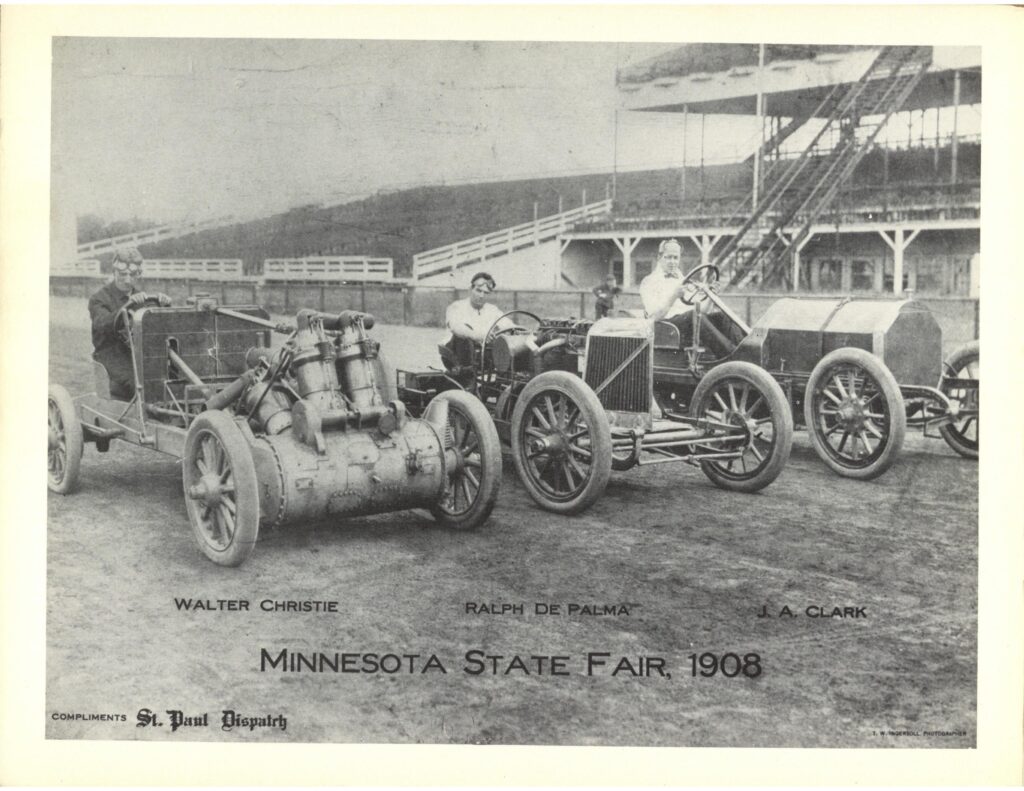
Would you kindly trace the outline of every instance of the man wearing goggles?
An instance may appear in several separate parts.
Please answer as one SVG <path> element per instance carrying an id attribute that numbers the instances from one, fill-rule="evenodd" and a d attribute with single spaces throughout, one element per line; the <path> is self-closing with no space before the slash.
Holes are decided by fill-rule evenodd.
<path id="1" fill-rule="evenodd" d="M 451 303 L 446 312 L 446 326 L 451 332 L 453 338 L 465 338 L 478 344 L 482 343 L 489 329 L 505 312 L 492 303 L 486 301 L 495 288 L 495 279 L 487 272 L 479 272 L 473 276 L 468 297 Z M 511 326 L 507 319 L 499 327 Z"/>
<path id="2" fill-rule="evenodd" d="M 438 348 L 447 371 L 469 376 L 472 372 L 473 361 L 477 359 L 479 348 L 491 328 L 498 321 L 498 328 L 513 326 L 508 319 L 502 319 L 504 311 L 486 300 L 495 288 L 495 279 L 487 272 L 479 272 L 471 278 L 469 296 L 451 303 L 446 310 L 446 325 L 452 335 Z"/>
<path id="3" fill-rule="evenodd" d="M 115 398 L 131 399 L 135 389 L 133 368 L 129 350 L 118 334 L 115 325 L 115 318 L 125 304 L 132 308 L 141 306 L 149 299 L 163 306 L 169 306 L 172 300 L 164 293 L 148 294 L 137 289 L 136 284 L 141 277 L 143 258 L 137 249 L 132 247 L 115 251 L 113 262 L 113 279 L 91 296 L 88 304 L 94 349 L 93 359 L 103 364 L 109 375 L 111 396 Z"/>

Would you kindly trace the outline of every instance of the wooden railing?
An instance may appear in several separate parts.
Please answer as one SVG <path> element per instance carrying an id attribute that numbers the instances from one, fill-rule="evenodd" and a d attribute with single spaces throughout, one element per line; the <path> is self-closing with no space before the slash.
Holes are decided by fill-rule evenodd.
<path id="1" fill-rule="evenodd" d="M 393 258 L 345 257 L 304 257 L 284 259 L 265 259 L 263 269 L 263 281 L 389 281 L 393 279 Z"/>
<path id="2" fill-rule="evenodd" d="M 551 240 L 572 227 L 576 222 L 611 212 L 612 203 L 611 198 L 597 202 L 581 206 L 571 210 L 461 241 L 414 255 L 413 260 L 412 280 L 416 280 L 446 272 L 491 258 L 511 253 L 518 249 Z"/>
<path id="3" fill-rule="evenodd" d="M 223 280 L 242 279 L 244 272 L 242 259 L 144 259 L 143 271 L 146 276 L 206 280 Z"/>
<path id="4" fill-rule="evenodd" d="M 96 277 L 101 276 L 100 260 L 96 259 L 80 259 L 56 264 L 51 266 L 50 273 L 50 277 Z"/>
<path id="5" fill-rule="evenodd" d="M 136 246 L 185 235 L 238 222 L 234 217 L 223 217 L 208 220 L 196 221 L 181 224 L 160 226 L 78 245 L 77 250 L 80 255 L 93 254 L 112 251 L 120 246 L 129 245 Z"/>

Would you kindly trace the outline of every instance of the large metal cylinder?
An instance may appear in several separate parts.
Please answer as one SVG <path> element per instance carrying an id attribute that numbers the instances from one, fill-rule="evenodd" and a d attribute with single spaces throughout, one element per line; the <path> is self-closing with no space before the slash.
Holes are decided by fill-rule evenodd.
<path id="1" fill-rule="evenodd" d="M 374 363 L 377 357 L 378 345 L 354 325 L 349 325 L 342 333 L 339 340 L 337 356 L 338 364 L 342 371 L 341 377 L 345 394 L 359 410 L 382 406 L 384 402 Z"/>
<path id="2" fill-rule="evenodd" d="M 344 432 L 324 432 L 325 454 L 296 439 L 293 432 L 257 438 L 252 447 L 259 482 L 261 523 L 268 526 L 333 516 L 354 516 L 430 506 L 437 503 L 443 492 L 446 464 L 442 442 L 436 430 L 424 420 L 409 420 L 385 437 L 375 430 L 352 430 Z"/>
<path id="3" fill-rule="evenodd" d="M 493 339 L 492 350 L 492 358 L 495 368 L 502 372 L 510 372 L 514 368 L 521 371 L 529 369 L 533 349 L 537 348 L 533 341 L 533 335 L 501 335 Z"/>
<path id="4" fill-rule="evenodd" d="M 249 390 L 243 403 L 244 408 L 248 412 L 255 410 L 253 418 L 266 434 L 272 435 L 281 433 L 292 425 L 291 400 L 284 389 L 276 385 L 272 387 L 269 382 L 261 382 Z"/>

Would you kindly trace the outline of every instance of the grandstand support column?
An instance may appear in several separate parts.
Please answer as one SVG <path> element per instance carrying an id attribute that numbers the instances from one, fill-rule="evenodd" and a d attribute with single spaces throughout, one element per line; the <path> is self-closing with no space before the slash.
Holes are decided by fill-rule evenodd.
<path id="1" fill-rule="evenodd" d="M 799 290 L 801 262 L 801 250 L 808 244 L 815 234 L 810 232 L 793 248 L 792 257 L 792 283 L 791 287 L 793 291 Z M 791 245 L 792 240 L 788 241 Z"/>
<path id="2" fill-rule="evenodd" d="M 722 238 L 721 234 L 712 236 L 705 234 L 698 235 L 694 234 L 689 234 L 684 237 L 695 243 L 693 244 L 697 247 L 701 254 L 701 265 L 709 264 L 711 260 L 711 253 L 714 247 Z"/>
<path id="3" fill-rule="evenodd" d="M 920 232 L 920 227 L 905 234 L 906 228 L 894 228 L 893 233 L 893 238 L 889 237 L 885 231 L 879 230 L 878 232 L 886 243 L 892 249 L 894 256 L 893 279 L 893 294 L 900 295 L 903 291 L 904 251 Z"/>
<path id="4" fill-rule="evenodd" d="M 752 192 L 752 210 L 757 210 L 759 199 L 759 187 L 762 152 L 765 144 L 763 77 L 765 54 L 765 46 L 762 42 L 759 46 L 759 62 L 757 75 L 756 96 L 756 116 L 760 137 L 754 153 L 753 185 Z"/>
<path id="5" fill-rule="evenodd" d="M 682 145 L 682 162 L 681 173 L 680 196 L 680 201 L 685 204 L 686 198 L 686 188 L 687 144 L 687 135 L 688 105 L 684 103 L 682 113 L 683 122 Z"/>
<path id="6" fill-rule="evenodd" d="M 958 137 L 958 131 L 957 127 L 961 88 L 960 70 L 954 71 L 953 98 L 953 119 L 951 145 L 950 182 L 955 185 L 957 181 Z"/>
<path id="7" fill-rule="evenodd" d="M 633 267 L 631 257 L 632 252 L 636 249 L 640 241 L 640 237 L 629 237 L 627 236 L 620 239 L 613 237 L 612 240 L 623 256 L 623 279 L 622 288 L 628 288 L 633 286 Z"/>

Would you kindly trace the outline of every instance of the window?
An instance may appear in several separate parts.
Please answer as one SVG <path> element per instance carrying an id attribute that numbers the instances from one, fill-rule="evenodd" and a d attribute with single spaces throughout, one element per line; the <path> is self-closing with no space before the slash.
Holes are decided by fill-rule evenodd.
<path id="1" fill-rule="evenodd" d="M 945 270 L 947 261 L 945 256 L 936 256 L 928 257 L 922 256 L 916 260 L 916 291 L 922 293 L 940 294 L 945 292 Z"/>
<path id="2" fill-rule="evenodd" d="M 902 287 L 901 291 L 916 290 L 915 275 L 919 256 L 905 257 L 903 266 Z M 882 285 L 882 289 L 883 293 L 893 293 L 894 262 L 890 259 L 885 261 Z"/>
<path id="3" fill-rule="evenodd" d="M 842 291 L 842 259 L 820 259 L 817 261 L 818 271 L 818 277 L 817 290 L 822 291 Z"/>
<path id="4" fill-rule="evenodd" d="M 875 261 L 871 260 L 857 259 L 851 260 L 851 289 L 855 291 L 872 291 L 875 287 Z"/>
<path id="5" fill-rule="evenodd" d="M 969 295 L 971 290 L 971 262 L 969 257 L 965 256 L 953 256 L 951 264 L 951 293 L 955 295 Z"/>

